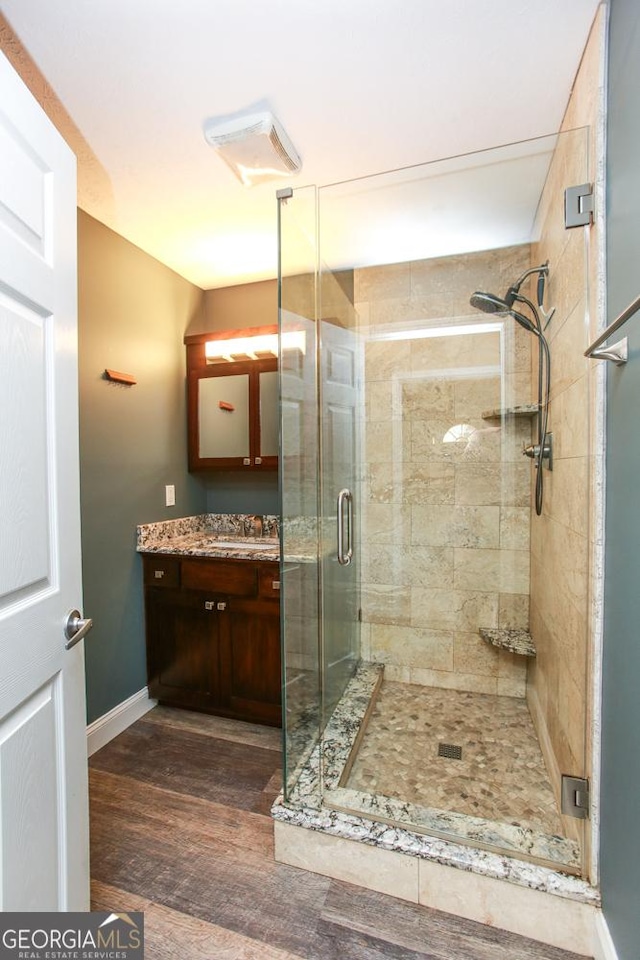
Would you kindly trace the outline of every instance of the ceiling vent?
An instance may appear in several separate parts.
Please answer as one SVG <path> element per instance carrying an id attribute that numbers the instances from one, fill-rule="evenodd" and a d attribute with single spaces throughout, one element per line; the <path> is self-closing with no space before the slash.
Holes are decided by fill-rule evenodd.
<path id="1" fill-rule="evenodd" d="M 204 136 L 208 143 L 216 149 L 222 158 L 246 187 L 266 181 L 290 176 L 299 172 L 302 166 L 301 159 L 277 118 L 268 110 L 209 119 L 203 124 Z"/>

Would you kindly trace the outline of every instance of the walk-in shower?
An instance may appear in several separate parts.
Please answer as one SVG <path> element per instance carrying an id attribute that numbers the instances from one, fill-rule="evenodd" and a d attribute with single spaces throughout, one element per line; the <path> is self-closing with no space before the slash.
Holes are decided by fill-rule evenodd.
<path id="1" fill-rule="evenodd" d="M 582 872 L 585 822 L 561 812 L 562 776 L 588 777 L 587 646 L 589 535 L 589 431 L 584 348 L 587 279 L 585 232 L 564 230 L 563 189 L 589 180 L 586 131 L 575 131 L 328 187 L 290 190 L 279 201 L 281 331 L 297 330 L 305 346 L 281 354 L 282 629 L 284 690 L 285 790 L 274 816 L 322 831 L 347 816 L 356 836 L 399 829 L 414 847 L 432 838 L 532 861 L 575 874 Z M 549 435 L 553 434 L 553 472 L 545 466 Z"/>
<path id="2" fill-rule="evenodd" d="M 534 461 L 537 472 L 535 484 L 535 509 L 538 516 L 542 515 L 543 485 L 543 464 L 552 469 L 552 439 L 547 433 L 550 386 L 550 354 L 548 342 L 544 334 L 538 310 L 530 300 L 519 292 L 523 282 L 532 275 L 538 275 L 537 290 L 538 306 L 546 318 L 547 324 L 552 320 L 554 309 L 544 314 L 544 301 L 545 281 L 549 271 L 548 262 L 539 266 L 528 269 L 522 275 L 507 291 L 503 298 L 487 292 L 477 291 L 470 298 L 471 306 L 489 314 L 506 314 L 513 317 L 521 327 L 534 335 L 538 342 L 538 390 L 537 443 L 523 447 L 523 453 Z M 513 308 L 515 302 L 524 304 L 532 313 L 532 320 Z"/>

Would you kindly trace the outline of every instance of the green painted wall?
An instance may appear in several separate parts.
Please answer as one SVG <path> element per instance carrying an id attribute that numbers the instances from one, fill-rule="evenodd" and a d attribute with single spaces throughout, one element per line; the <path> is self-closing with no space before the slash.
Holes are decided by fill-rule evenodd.
<path id="1" fill-rule="evenodd" d="M 85 642 L 89 723 L 141 689 L 146 683 L 143 605 L 140 556 L 135 552 L 135 525 L 202 512 L 207 508 L 204 481 L 187 473 L 184 334 L 188 327 L 202 325 L 203 292 L 82 211 L 78 214 L 80 447 L 84 611 L 96 624 Z M 133 374 L 139 382 L 130 388 L 103 380 L 105 367 Z M 164 507 L 164 485 L 172 483 L 176 488 L 176 507 Z"/>
<path id="2" fill-rule="evenodd" d="M 636 314 L 621 332 L 629 337 L 629 363 L 622 367 L 607 364 L 607 465 L 604 656 L 603 661 L 601 835 L 601 878 L 603 910 L 620 960 L 637 960 L 640 955 L 640 801 L 640 641 L 640 592 L 638 588 L 640 537 L 640 504 L 638 493 L 640 465 L 640 314 Z M 638 265 L 640 261 L 640 113 L 637 100 L 640 87 L 640 8 L 636 0 L 612 0 L 610 7 L 609 60 L 607 127 L 607 256 L 608 318 L 609 322 L 640 294 Z"/>

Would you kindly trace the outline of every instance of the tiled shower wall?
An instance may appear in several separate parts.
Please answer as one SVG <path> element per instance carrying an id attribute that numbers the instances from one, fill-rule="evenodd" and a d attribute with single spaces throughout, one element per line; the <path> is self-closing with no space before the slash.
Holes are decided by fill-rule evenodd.
<path id="1" fill-rule="evenodd" d="M 483 418 L 485 412 L 531 400 L 531 337 L 511 320 L 501 325 L 503 333 L 481 329 L 496 319 L 471 310 L 468 299 L 476 288 L 502 294 L 530 264 L 530 247 L 526 244 L 508 249 L 355 270 L 355 306 L 365 340 L 365 409 L 363 429 L 362 589 L 362 656 L 385 663 L 387 678 L 471 691 L 521 696 L 525 695 L 526 665 L 523 658 L 491 647 L 478 634 L 478 626 L 527 626 L 529 621 L 530 461 L 522 458 L 521 445 L 531 439 L 531 420 L 523 417 Z M 444 327 L 462 318 L 478 327 L 472 334 L 384 340 L 375 337 L 416 329 L 425 320 Z"/>
<path id="2" fill-rule="evenodd" d="M 598 328 L 597 267 L 598 226 L 565 230 L 563 222 L 563 188 L 596 179 L 598 114 L 602 81 L 602 40 L 606 20 L 602 7 L 594 23 L 563 123 L 563 134 L 544 190 L 539 213 L 542 240 L 532 249 L 533 258 L 550 261 L 549 303 L 557 308 L 547 332 L 550 341 L 552 372 L 549 427 L 554 439 L 554 470 L 546 475 L 543 515 L 532 522 L 531 627 L 539 655 L 531 666 L 527 697 L 554 786 L 559 794 L 561 773 L 590 777 L 591 640 L 589 619 L 590 583 L 590 549 L 602 532 L 590 524 L 593 471 L 590 436 L 590 410 L 593 417 L 596 364 L 582 355 Z"/>

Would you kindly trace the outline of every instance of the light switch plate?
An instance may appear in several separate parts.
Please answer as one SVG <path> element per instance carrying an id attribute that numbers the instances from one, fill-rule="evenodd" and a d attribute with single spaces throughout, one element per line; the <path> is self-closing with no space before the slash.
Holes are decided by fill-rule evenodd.
<path id="1" fill-rule="evenodd" d="M 176 502 L 175 497 L 175 485 L 165 485 L 165 506 L 174 506 Z"/>

